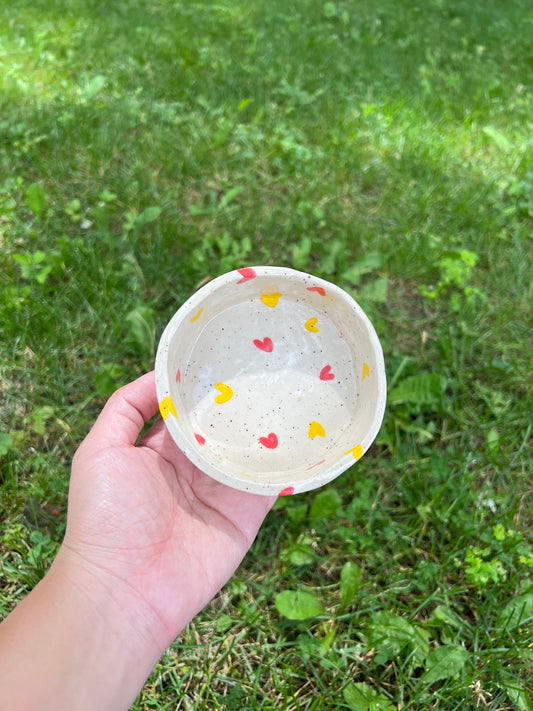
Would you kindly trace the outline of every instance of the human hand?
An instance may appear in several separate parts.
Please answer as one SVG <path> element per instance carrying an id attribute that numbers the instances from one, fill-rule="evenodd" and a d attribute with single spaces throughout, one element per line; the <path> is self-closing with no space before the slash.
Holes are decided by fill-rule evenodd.
<path id="1" fill-rule="evenodd" d="M 110 399 L 75 455 L 72 468 L 66 534 L 60 555 L 88 572 L 109 590 L 122 612 L 150 627 L 149 633 L 162 652 L 197 612 L 210 600 L 232 575 L 251 545 L 262 522 L 275 499 L 237 491 L 215 481 L 196 468 L 179 450 L 160 419 L 136 445 L 142 427 L 158 410 L 153 371 L 118 390 Z"/>
<path id="2" fill-rule="evenodd" d="M 49 573 L 0 625 L 0 707 L 28 711 L 88 710 L 113 711 L 129 708 L 161 654 L 197 612 L 217 593 L 243 559 L 274 499 L 235 491 L 209 478 L 190 463 L 173 442 L 161 420 L 136 444 L 142 425 L 158 411 L 154 374 L 149 373 L 114 393 L 75 455 L 72 468 L 66 536 Z"/>

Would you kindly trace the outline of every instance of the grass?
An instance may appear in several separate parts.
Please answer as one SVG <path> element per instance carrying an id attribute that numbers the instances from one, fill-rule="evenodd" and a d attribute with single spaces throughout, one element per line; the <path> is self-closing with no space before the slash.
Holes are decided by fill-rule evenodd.
<path id="1" fill-rule="evenodd" d="M 384 346 L 390 401 L 378 441 L 363 461 L 324 490 L 279 501 L 237 575 L 158 662 L 134 709 L 477 709 L 530 711 L 533 659 L 531 420 L 531 218 L 533 214 L 531 47 L 533 16 L 528 3 L 408 2 L 195 2 L 114 0 L 106 5 L 58 0 L 19 0 L 0 9 L 0 361 L 1 613 L 5 615 L 44 573 L 63 537 L 70 459 L 109 393 L 152 366 L 158 337 L 173 312 L 205 278 L 248 264 L 282 264 L 310 271 L 349 288 L 371 316 Z"/>

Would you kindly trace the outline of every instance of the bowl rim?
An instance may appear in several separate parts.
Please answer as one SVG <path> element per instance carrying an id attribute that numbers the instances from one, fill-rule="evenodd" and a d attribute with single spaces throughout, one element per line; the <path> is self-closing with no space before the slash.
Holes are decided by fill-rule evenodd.
<path id="1" fill-rule="evenodd" d="M 262 265 L 241 268 L 222 274 L 199 287 L 176 311 L 166 325 L 159 340 L 155 361 L 155 380 L 158 403 L 167 429 L 174 442 L 186 457 L 203 472 L 215 480 L 236 489 L 262 495 L 280 495 L 298 493 L 318 488 L 332 481 L 358 461 L 369 448 L 377 436 L 383 420 L 386 403 L 387 387 L 383 351 L 373 324 L 356 300 L 346 291 L 337 285 L 320 277 L 288 267 Z M 167 358 L 170 342 L 181 325 L 192 314 L 197 313 L 200 305 L 208 296 L 230 284 L 242 283 L 256 277 L 267 277 L 303 281 L 312 280 L 313 286 L 322 287 L 349 306 L 361 323 L 369 338 L 370 346 L 376 360 L 377 398 L 372 419 L 362 439 L 360 456 L 343 456 L 330 467 L 318 475 L 311 472 L 309 477 L 283 483 L 262 481 L 234 476 L 220 469 L 190 442 L 177 418 L 169 416 L 168 410 L 162 410 L 162 403 L 169 397 L 172 390 L 167 364 Z M 253 273 L 253 277 L 245 275 Z"/>

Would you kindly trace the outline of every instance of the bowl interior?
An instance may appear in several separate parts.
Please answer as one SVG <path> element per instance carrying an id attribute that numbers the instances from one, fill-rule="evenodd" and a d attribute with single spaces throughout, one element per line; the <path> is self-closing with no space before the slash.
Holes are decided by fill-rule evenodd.
<path id="1" fill-rule="evenodd" d="M 171 320 L 161 340 L 156 361 L 156 378 L 162 413 L 173 438 L 188 457 L 209 475 L 239 488 L 262 493 L 276 493 L 285 488 L 302 491 L 322 485 L 342 472 L 363 454 L 376 436 L 383 416 L 385 381 L 382 353 L 375 331 L 358 305 L 341 289 L 320 279 L 288 269 L 265 267 L 235 271 L 211 282 L 190 298 Z"/>

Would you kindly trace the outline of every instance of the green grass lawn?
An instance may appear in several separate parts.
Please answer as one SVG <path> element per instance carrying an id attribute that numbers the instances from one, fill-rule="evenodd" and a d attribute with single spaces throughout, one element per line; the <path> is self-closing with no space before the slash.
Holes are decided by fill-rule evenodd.
<path id="1" fill-rule="evenodd" d="M 161 659 L 133 709 L 285 709 L 376 711 L 440 709 L 533 710 L 533 544 L 527 539 L 532 526 L 531 395 L 533 156 L 532 48 L 533 12 L 528 0 L 476 3 L 465 0 L 394 1 L 236 0 L 189 2 L 185 0 L 17 0 L 0 6 L 0 612 L 4 616 L 45 573 L 63 536 L 71 456 L 112 390 L 152 367 L 158 338 L 175 309 L 206 279 L 247 264 L 288 265 L 330 279 L 351 292 L 371 317 L 383 344 L 389 384 L 388 408 L 379 439 L 362 461 L 324 490 L 279 500 L 237 575 Z"/>

